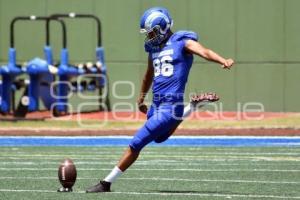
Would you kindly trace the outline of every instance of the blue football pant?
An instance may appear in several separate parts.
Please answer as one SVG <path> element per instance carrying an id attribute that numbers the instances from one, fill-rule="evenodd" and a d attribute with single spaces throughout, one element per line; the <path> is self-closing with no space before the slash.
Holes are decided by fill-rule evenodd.
<path id="1" fill-rule="evenodd" d="M 148 119 L 143 126 L 137 132 L 134 137 L 131 141 L 129 145 L 133 150 L 139 151 L 143 149 L 146 145 L 153 141 L 157 143 L 161 143 L 168 139 L 182 121 L 181 117 L 183 112 L 183 105 L 176 105 L 169 103 L 163 104 L 156 107 L 152 105 L 148 113 L 147 117 Z"/>

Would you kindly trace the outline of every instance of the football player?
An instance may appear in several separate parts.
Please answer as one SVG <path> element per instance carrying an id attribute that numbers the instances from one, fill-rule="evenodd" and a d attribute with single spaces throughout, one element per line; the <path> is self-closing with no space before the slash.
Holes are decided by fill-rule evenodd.
<path id="1" fill-rule="evenodd" d="M 148 144 L 153 141 L 159 143 L 167 140 L 184 118 L 188 116 L 197 106 L 202 106 L 207 102 L 217 101 L 218 97 L 214 94 L 209 93 L 193 97 L 189 105 L 184 108 L 183 99 L 185 87 L 193 60 L 193 55 L 199 56 L 207 60 L 221 64 L 222 68 L 226 69 L 230 69 L 235 62 L 231 59 L 226 59 L 211 50 L 206 48 L 198 42 L 198 37 L 196 33 L 188 31 L 180 31 L 173 33 L 171 29 L 173 22 L 167 9 L 160 7 L 154 7 L 145 11 L 140 20 L 140 30 L 146 37 L 144 45 L 145 50 L 148 54 L 148 66 L 142 84 L 138 101 L 140 111 L 147 114 L 147 120 L 143 126 L 137 131 L 124 154 L 118 163 L 107 176 L 96 185 L 86 190 L 86 192 L 109 192 L 112 183 L 125 171 L 133 164 L 138 157 L 141 150 Z M 144 103 L 145 96 L 152 84 L 153 101 L 149 111 Z"/>

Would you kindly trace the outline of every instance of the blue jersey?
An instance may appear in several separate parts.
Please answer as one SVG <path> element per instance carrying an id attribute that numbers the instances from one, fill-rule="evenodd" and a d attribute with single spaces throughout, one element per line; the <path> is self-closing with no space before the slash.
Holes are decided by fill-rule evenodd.
<path id="1" fill-rule="evenodd" d="M 185 42 L 190 39 L 197 41 L 198 37 L 196 33 L 192 32 L 184 31 L 178 31 L 171 36 L 168 40 L 163 48 L 155 52 L 151 52 L 149 53 L 153 63 L 154 70 L 153 87 L 152 85 L 153 94 L 156 96 L 164 96 L 166 95 L 179 96 L 183 97 L 185 87 L 189 73 L 193 60 L 193 55 L 185 51 Z"/>

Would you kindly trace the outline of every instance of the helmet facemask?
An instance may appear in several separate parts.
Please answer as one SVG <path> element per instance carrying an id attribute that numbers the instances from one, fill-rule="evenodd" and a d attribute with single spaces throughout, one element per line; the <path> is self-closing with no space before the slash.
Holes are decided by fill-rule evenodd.
<path id="1" fill-rule="evenodd" d="M 148 30 L 141 30 L 141 33 L 144 33 L 146 37 L 145 38 L 145 44 L 147 44 L 153 46 L 159 46 L 167 37 L 167 32 L 164 32 L 162 31 L 160 26 L 158 24 L 151 29 L 147 31 Z"/>

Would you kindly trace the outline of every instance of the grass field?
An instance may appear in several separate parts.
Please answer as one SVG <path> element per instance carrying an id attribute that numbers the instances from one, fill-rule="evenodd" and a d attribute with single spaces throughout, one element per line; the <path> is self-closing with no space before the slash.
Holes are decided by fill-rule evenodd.
<path id="1" fill-rule="evenodd" d="M 86 188 L 96 183 L 98 179 L 106 175 L 115 164 L 125 147 L 0 147 L 0 199 L 18 200 L 23 199 L 33 200 L 50 199 L 119 199 L 123 200 L 148 199 L 205 199 L 209 200 L 220 199 L 300 199 L 300 147 L 242 147 L 236 148 L 226 147 L 147 147 L 140 158 L 112 187 L 113 192 L 105 194 L 84 194 Z M 66 156 L 73 159 L 77 167 L 78 177 L 73 193 L 57 193 L 56 191 L 59 186 L 57 175 L 57 169 L 59 164 Z"/>

